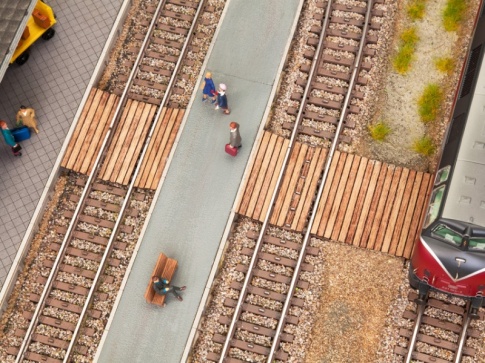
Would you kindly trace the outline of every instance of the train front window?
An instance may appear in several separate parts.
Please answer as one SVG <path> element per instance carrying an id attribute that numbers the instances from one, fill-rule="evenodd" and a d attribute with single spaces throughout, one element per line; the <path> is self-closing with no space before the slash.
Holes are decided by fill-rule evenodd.
<path id="1" fill-rule="evenodd" d="M 442 168 L 437 172 L 435 181 L 435 185 L 438 185 L 446 181 L 447 180 L 450 173 L 451 165 L 450 167 L 449 165 Z"/>
<path id="2" fill-rule="evenodd" d="M 462 242 L 463 236 L 459 233 L 453 230 L 445 225 L 441 224 L 439 224 L 434 228 L 432 232 L 435 236 L 450 242 L 458 246 L 460 246 Z"/>
<path id="3" fill-rule="evenodd" d="M 485 251 L 485 238 L 483 237 L 471 237 L 469 243 L 469 249 L 472 250 L 478 250 Z"/>
<path id="4" fill-rule="evenodd" d="M 443 185 L 433 190 L 431 197 L 430 203 L 428 209 L 426 219 L 423 227 L 426 228 L 432 223 L 435 221 L 438 215 L 440 208 L 442 200 L 443 195 L 445 190 L 445 185 Z"/>

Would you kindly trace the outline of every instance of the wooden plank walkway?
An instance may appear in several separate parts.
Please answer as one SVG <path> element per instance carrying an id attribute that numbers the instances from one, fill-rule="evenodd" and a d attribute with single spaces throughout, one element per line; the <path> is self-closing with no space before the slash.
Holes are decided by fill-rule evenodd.
<path id="1" fill-rule="evenodd" d="M 86 103 L 72 135 L 65 154 L 61 163 L 62 167 L 84 174 L 89 174 L 93 167 L 96 158 L 106 134 L 119 101 L 119 97 L 115 95 L 93 88 L 90 93 Z"/>
<path id="2" fill-rule="evenodd" d="M 157 109 L 157 106 L 147 103 L 129 99 L 126 104 L 117 127 L 100 171 L 100 179 L 124 185 L 128 184 L 132 175 L 141 151 Z"/>
<path id="3" fill-rule="evenodd" d="M 332 167 L 326 183 L 311 232 L 314 235 L 407 258 L 411 255 L 414 243 L 420 232 L 419 227 L 426 210 L 426 202 L 432 189 L 434 179 L 432 175 L 428 173 L 419 172 L 372 160 L 355 155 L 336 152 L 332 163 Z"/>
<path id="4" fill-rule="evenodd" d="M 299 231 L 303 229 L 311 206 L 312 198 L 316 191 L 317 186 L 327 153 L 326 149 L 312 147 L 298 143 L 290 156 L 290 163 L 284 177 L 280 188 L 281 192 L 277 197 L 271 223 Z M 246 181 L 244 193 L 237 208 L 237 212 L 260 221 L 264 220 L 270 205 L 272 195 L 288 148 L 289 140 L 265 131 L 256 156 L 251 166 L 251 173 Z"/>
<path id="5" fill-rule="evenodd" d="M 419 234 L 419 227 L 426 210 L 426 202 L 432 189 L 433 179 L 431 174 L 410 170 L 351 154 L 336 152 L 333 160 L 311 232 L 315 236 L 321 237 L 408 258 L 411 255 L 415 240 Z M 327 154 L 327 150 L 298 143 L 292 152 L 289 165 L 285 173 L 279 194 L 274 204 L 274 210 L 270 223 L 282 227 L 301 232 L 307 224 L 306 218 L 310 210 Z M 266 131 L 250 168 L 251 172 L 245 183 L 242 197 L 236 209 L 238 213 L 262 222 L 269 208 L 270 201 L 288 145 L 288 140 Z"/>
<path id="6" fill-rule="evenodd" d="M 143 162 L 139 173 L 135 182 L 136 187 L 152 189 L 156 189 L 158 185 L 177 134 L 185 112 L 183 109 L 163 108 L 160 115 L 160 119 L 152 136 Z"/>

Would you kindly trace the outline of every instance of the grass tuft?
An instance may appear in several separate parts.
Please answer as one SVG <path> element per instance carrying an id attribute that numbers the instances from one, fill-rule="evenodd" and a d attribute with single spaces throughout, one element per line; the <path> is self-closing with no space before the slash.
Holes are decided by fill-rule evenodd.
<path id="1" fill-rule="evenodd" d="M 412 0 L 408 5 L 407 9 L 407 13 L 409 18 L 414 21 L 423 19 L 425 10 L 426 0 Z"/>
<path id="2" fill-rule="evenodd" d="M 368 128 L 371 136 L 374 140 L 379 141 L 383 141 L 390 132 L 390 127 L 382 121 L 372 125 L 368 125 Z"/>
<path id="3" fill-rule="evenodd" d="M 413 145 L 413 150 L 420 154 L 424 156 L 429 156 L 433 155 L 435 151 L 435 147 L 433 143 L 432 139 L 427 136 L 423 136 L 423 137 L 415 141 Z"/>
<path id="4" fill-rule="evenodd" d="M 443 12 L 443 25 L 446 31 L 457 31 L 461 23 L 464 18 L 467 6 L 467 0 L 448 0 L 445 8 Z"/>
<path id="5" fill-rule="evenodd" d="M 416 33 L 416 29 L 414 26 L 403 31 L 400 36 L 400 45 L 398 51 L 393 60 L 394 67 L 398 73 L 402 74 L 406 73 L 409 69 L 414 56 L 416 45 L 419 39 Z"/>
<path id="6" fill-rule="evenodd" d="M 437 118 L 439 111 L 443 98 L 443 92 L 439 86 L 435 84 L 428 84 L 424 90 L 423 93 L 418 101 L 418 111 L 421 118 L 422 122 L 427 123 L 433 121 Z"/>
<path id="7" fill-rule="evenodd" d="M 455 62 L 453 58 L 445 57 L 441 58 L 439 58 L 435 60 L 435 65 L 438 71 L 448 74 L 448 75 L 452 73 L 455 67 Z"/>

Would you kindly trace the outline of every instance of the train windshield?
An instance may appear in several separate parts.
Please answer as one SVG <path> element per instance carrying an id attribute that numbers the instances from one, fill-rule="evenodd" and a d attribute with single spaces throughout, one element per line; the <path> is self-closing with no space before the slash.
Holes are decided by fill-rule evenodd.
<path id="1" fill-rule="evenodd" d="M 470 240 L 469 245 L 469 249 L 472 250 L 478 250 L 485 251 L 485 238 L 483 237 L 471 237 Z"/>
<path id="2" fill-rule="evenodd" d="M 432 233 L 433 235 L 437 237 L 445 240 L 454 244 L 454 245 L 461 246 L 463 238 L 463 235 L 455 231 L 449 227 L 443 224 L 438 224 L 437 226 L 433 228 Z"/>

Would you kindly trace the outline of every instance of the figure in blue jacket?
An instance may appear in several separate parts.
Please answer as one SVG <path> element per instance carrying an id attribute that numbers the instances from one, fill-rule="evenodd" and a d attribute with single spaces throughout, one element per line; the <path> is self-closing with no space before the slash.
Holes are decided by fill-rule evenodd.
<path id="1" fill-rule="evenodd" d="M 204 81 L 201 88 L 203 88 L 203 93 L 202 102 L 206 102 L 210 97 L 212 99 L 211 104 L 214 104 L 216 101 L 217 92 L 215 86 L 214 81 L 213 83 L 211 72 L 207 72 L 205 76 Z"/>
<path id="2" fill-rule="evenodd" d="M 180 301 L 184 300 L 183 299 L 177 292 L 178 291 L 182 291 L 186 289 L 186 286 L 180 287 L 175 286 L 171 285 L 167 279 L 162 278 L 158 276 L 152 276 L 152 281 L 155 292 L 161 295 L 165 295 L 169 292 L 170 292 Z"/>
<path id="3" fill-rule="evenodd" d="M 15 156 L 20 156 L 22 155 L 21 151 L 21 147 L 15 140 L 13 135 L 10 130 L 9 130 L 6 122 L 1 120 L 0 121 L 0 128 L 5 141 L 11 148 L 14 155 Z"/>

